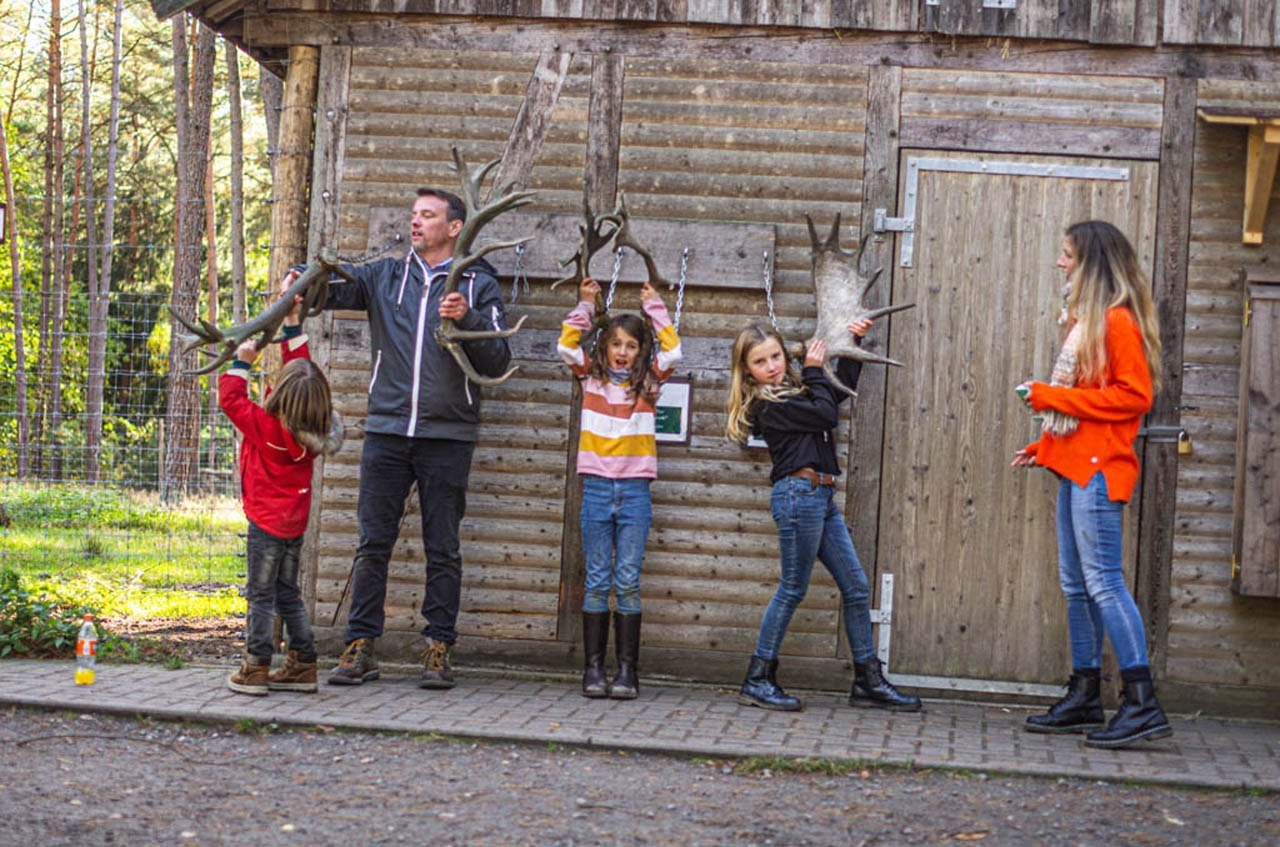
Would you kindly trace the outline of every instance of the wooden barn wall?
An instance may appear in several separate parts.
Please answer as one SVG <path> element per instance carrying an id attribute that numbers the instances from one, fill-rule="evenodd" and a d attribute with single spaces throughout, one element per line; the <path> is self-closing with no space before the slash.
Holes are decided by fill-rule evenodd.
<path id="1" fill-rule="evenodd" d="M 1170 682 L 1221 689 L 1227 685 L 1280 691 L 1280 600 L 1237 596 L 1231 590 L 1232 525 L 1238 408 L 1238 382 L 1244 293 L 1240 270 L 1249 267 L 1275 267 L 1280 260 L 1280 183 L 1273 194 L 1262 246 L 1246 247 L 1241 242 L 1246 129 L 1198 123 L 1196 132 L 1187 295 L 1182 423 L 1193 441 L 1194 453 L 1180 457 L 1179 465 L 1166 677 Z M 1280 93 L 1275 86 L 1204 79 L 1198 85 L 1198 105 L 1280 108 Z"/>
<path id="2" fill-rule="evenodd" d="M 1191 44 L 1245 46 L 1280 46 L 1280 7 L 1272 0 L 1215 0 L 1209 3 L 1198 0 L 1163 0 L 1164 33 L 1163 42 L 1171 44 Z"/>
<path id="3" fill-rule="evenodd" d="M 530 315 L 526 327 L 514 341 L 521 370 L 502 386 L 484 391 L 483 424 L 473 462 L 462 534 L 464 585 L 459 628 L 464 635 L 545 640 L 556 637 L 569 383 L 554 354 L 558 323 L 574 296 L 560 289 L 551 297 L 543 284 L 521 298 L 517 313 Z M 386 233 L 368 231 L 369 218 L 379 210 L 410 207 L 415 186 L 434 185 L 456 189 L 457 178 L 450 169 L 449 143 L 456 141 L 470 165 L 501 156 L 538 54 L 416 51 L 409 63 L 400 52 L 374 48 L 353 49 L 338 248 L 349 256 L 386 242 Z M 361 437 L 370 367 L 367 328 L 362 312 L 335 315 L 330 367 L 339 407 L 355 436 L 327 463 L 315 609 L 316 624 L 343 626 L 346 606 L 340 608 L 358 536 L 356 508 Z M 571 65 L 530 183 L 538 192 L 538 209 L 576 213 L 580 203 L 590 65 L 577 59 Z M 390 566 L 387 608 L 387 629 L 409 633 L 420 626 L 424 558 L 417 502 L 412 498 Z"/>
<path id="4" fill-rule="evenodd" d="M 825 229 L 839 212 L 855 226 L 861 202 L 867 71 L 861 67 L 627 57 L 618 183 L 635 217 L 754 223 L 776 227 L 775 304 L 783 335 L 802 338 L 813 326 L 814 305 L 805 212 Z M 751 289 L 699 287 L 699 247 L 692 243 L 681 331 L 686 360 L 676 373 L 692 377 L 694 410 L 690 445 L 662 444 L 659 451 L 659 480 L 653 485 L 654 517 L 642 583 L 646 647 L 694 648 L 750 654 L 763 610 L 777 583 L 777 541 L 769 511 L 768 456 L 763 449 L 744 450 L 728 442 L 723 435 L 732 338 L 751 320 L 767 321 L 762 254 L 748 255 L 732 270 Z M 812 589 L 794 617 L 784 651 L 792 655 L 836 657 L 838 593 L 828 574 L 816 567 Z M 678 255 L 658 257 L 665 267 L 678 266 Z M 848 438 L 840 438 L 841 466 L 846 464 Z M 846 245 L 856 238 L 848 224 L 843 229 Z"/>

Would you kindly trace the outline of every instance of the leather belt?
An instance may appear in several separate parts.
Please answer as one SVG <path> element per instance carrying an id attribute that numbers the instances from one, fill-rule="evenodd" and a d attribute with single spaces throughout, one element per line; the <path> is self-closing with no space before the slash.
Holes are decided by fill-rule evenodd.
<path id="1" fill-rule="evenodd" d="M 834 475 L 818 472 L 811 468 L 806 467 L 791 473 L 790 476 L 805 479 L 809 481 L 815 486 L 823 486 L 834 487 L 836 484 L 836 478 Z"/>

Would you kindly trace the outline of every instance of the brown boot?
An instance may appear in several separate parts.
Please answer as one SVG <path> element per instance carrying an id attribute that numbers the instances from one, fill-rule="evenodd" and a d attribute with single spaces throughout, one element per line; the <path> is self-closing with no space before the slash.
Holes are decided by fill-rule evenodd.
<path id="1" fill-rule="evenodd" d="M 426 641 L 426 647 L 422 654 L 423 669 L 419 681 L 419 687 L 427 689 L 452 689 L 455 684 L 454 672 L 450 662 L 451 645 L 428 637 Z"/>
<path id="2" fill-rule="evenodd" d="M 227 680 L 228 688 L 234 692 L 244 694 L 256 696 L 264 696 L 268 694 L 268 677 L 270 669 L 270 659 L 249 656 L 243 659 L 239 670 L 230 675 Z"/>
<path id="3" fill-rule="evenodd" d="M 339 663 L 330 673 L 328 680 L 329 684 L 350 685 L 359 685 L 367 681 L 378 679 L 381 674 L 374 653 L 374 638 L 357 638 L 348 645 L 339 659 Z"/>
<path id="4" fill-rule="evenodd" d="M 315 653 L 301 653 L 295 650 L 289 650 L 283 666 L 268 675 L 267 688 L 272 690 L 314 693 L 318 691 L 318 673 Z"/>

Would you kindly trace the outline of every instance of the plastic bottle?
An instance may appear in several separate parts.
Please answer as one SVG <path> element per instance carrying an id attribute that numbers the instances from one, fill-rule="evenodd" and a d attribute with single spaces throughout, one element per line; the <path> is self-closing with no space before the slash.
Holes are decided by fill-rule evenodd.
<path id="1" fill-rule="evenodd" d="M 75 685 L 92 685 L 95 680 L 95 668 L 98 637 L 93 621 L 94 615 L 86 615 L 76 641 L 76 656 Z"/>

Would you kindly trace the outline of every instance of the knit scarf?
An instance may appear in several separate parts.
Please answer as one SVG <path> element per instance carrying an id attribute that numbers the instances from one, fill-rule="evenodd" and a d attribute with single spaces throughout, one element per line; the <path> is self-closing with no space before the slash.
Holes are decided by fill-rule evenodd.
<path id="1" fill-rule="evenodd" d="M 1050 384 L 1054 386 L 1072 387 L 1076 384 L 1078 376 L 1078 353 L 1083 335 L 1081 323 L 1076 322 L 1067 335 L 1053 367 Z M 1053 410 L 1045 410 L 1043 414 L 1042 431 L 1058 437 L 1070 435 L 1077 429 L 1078 419 L 1065 413 Z"/>

